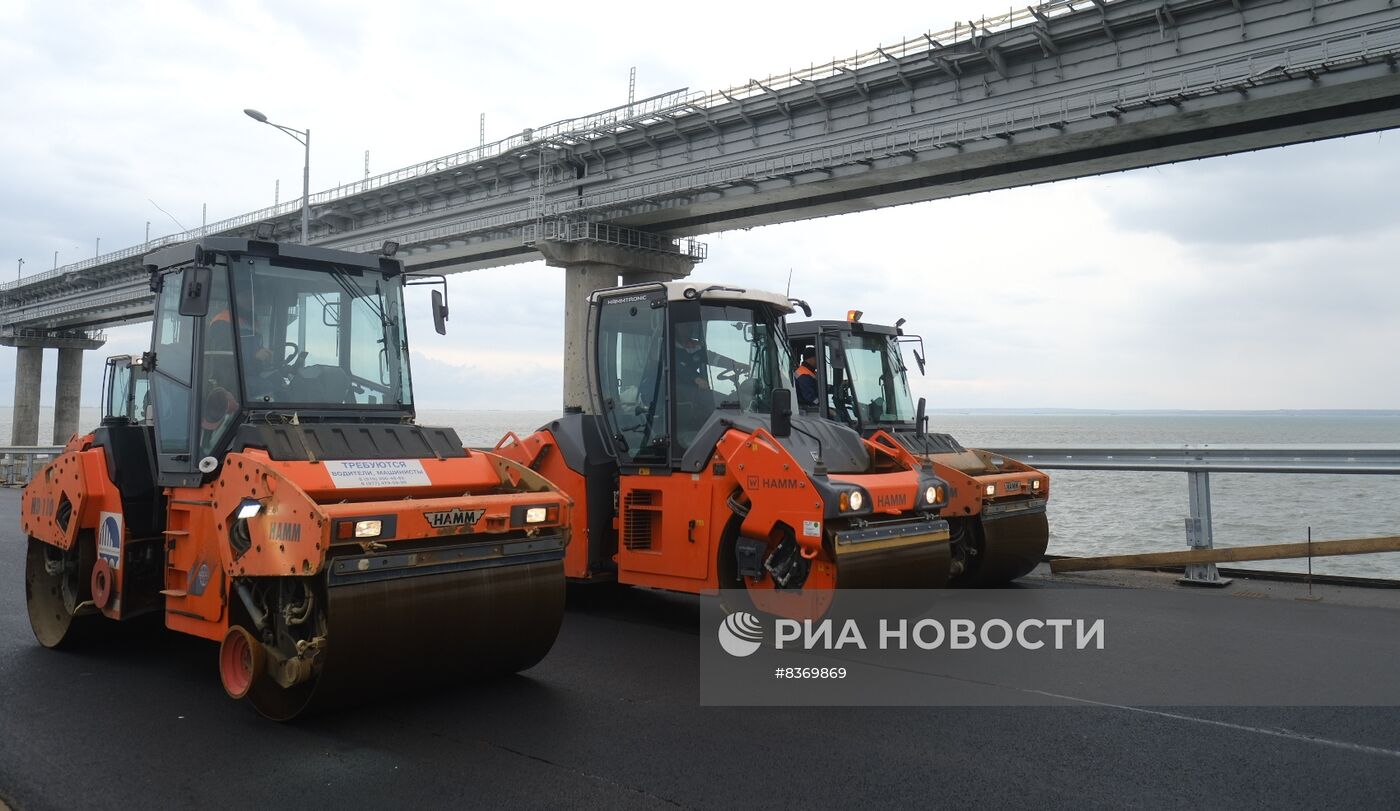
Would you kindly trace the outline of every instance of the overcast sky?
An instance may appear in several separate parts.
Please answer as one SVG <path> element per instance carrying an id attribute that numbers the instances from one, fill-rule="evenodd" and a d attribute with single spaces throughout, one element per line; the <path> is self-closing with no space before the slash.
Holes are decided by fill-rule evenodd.
<path id="1" fill-rule="evenodd" d="M 629 67 L 637 67 L 638 98 L 682 88 L 712 91 L 1007 9 L 981 0 L 883 3 L 874 14 L 783 11 L 783 4 L 714 2 L 699 5 L 614 2 L 603 15 L 578 4 L 455 4 L 425 1 L 56 3 L 0 0 L 0 279 L 13 279 L 20 257 L 27 273 L 93 256 L 97 237 L 105 254 L 159 236 L 199 225 L 204 203 L 211 222 L 270 205 L 279 179 L 283 201 L 299 195 L 302 152 L 290 138 L 241 114 L 256 107 L 276 122 L 312 130 L 312 192 L 363 177 L 366 149 L 375 174 L 475 146 L 482 112 L 489 142 L 532 127 L 626 103 Z M 1400 276 L 1393 270 L 1400 246 L 1394 191 L 1400 184 L 1399 133 L 1368 136 L 705 237 L 710 253 L 693 278 L 783 289 L 810 300 L 820 318 L 862 308 L 868 320 L 906 319 L 928 344 L 929 376 L 913 382 L 934 408 L 1290 409 L 1400 407 Z M 554 409 L 560 402 L 562 271 L 535 263 L 451 276 L 454 317 L 446 339 L 422 328 L 411 334 L 419 404 L 430 407 Z M 106 350 L 90 354 L 83 401 L 96 404 L 102 355 L 145 349 L 149 328 L 112 329 Z M 0 349 L 0 402 L 9 405 L 15 355 Z M 51 401 L 55 357 L 46 357 L 44 401 Z"/>

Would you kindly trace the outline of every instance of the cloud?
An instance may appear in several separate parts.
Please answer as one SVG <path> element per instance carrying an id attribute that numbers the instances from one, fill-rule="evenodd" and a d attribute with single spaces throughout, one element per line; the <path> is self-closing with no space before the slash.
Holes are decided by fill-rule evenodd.
<path id="1" fill-rule="evenodd" d="M 1400 181 L 1400 165 L 1382 134 L 1304 144 L 1232 156 L 1227 160 L 1211 159 L 1127 173 L 1105 183 L 1096 194 L 1105 201 L 1111 194 L 1110 223 L 1115 229 L 1162 234 L 1212 251 L 1221 246 L 1253 246 L 1341 236 L 1360 238 L 1392 227 L 1394 218 L 1388 213 L 1391 191 Z"/>

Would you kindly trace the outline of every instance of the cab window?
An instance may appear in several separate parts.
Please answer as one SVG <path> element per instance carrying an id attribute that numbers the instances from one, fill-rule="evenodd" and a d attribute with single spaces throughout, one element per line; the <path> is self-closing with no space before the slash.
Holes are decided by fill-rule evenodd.
<path id="1" fill-rule="evenodd" d="M 603 412 L 619 454 L 633 462 L 666 462 L 666 443 L 669 438 L 667 364 L 665 353 L 665 300 L 660 295 L 604 301 L 599 308 L 597 375 L 602 396 Z"/>

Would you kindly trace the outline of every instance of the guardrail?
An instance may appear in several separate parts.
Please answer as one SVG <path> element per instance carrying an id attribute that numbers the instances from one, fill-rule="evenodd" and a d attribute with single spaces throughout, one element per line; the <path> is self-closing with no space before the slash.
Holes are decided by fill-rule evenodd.
<path id="1" fill-rule="evenodd" d="M 0 446 L 0 486 L 21 486 L 27 483 L 42 466 L 60 454 L 63 450 L 63 446 Z"/>
<path id="2" fill-rule="evenodd" d="M 1211 445 L 1054 447 L 1050 446 L 987 448 L 991 453 L 1015 459 L 1043 470 L 1068 470 L 1186 472 L 1190 515 L 1185 521 L 1188 548 L 1192 550 L 1213 549 L 1213 532 L 1211 520 L 1210 473 L 1400 475 L 1400 445 L 1360 444 L 1355 445 L 1276 445 L 1242 446 Z M 15 486 L 26 484 L 38 469 L 62 452 L 62 446 L 0 446 L 0 485 Z M 1230 581 L 1219 576 L 1215 563 L 1192 563 L 1185 566 L 1185 581 L 1205 585 L 1225 585 Z"/>
<path id="3" fill-rule="evenodd" d="M 1209 476 L 1213 473 L 1332 474 L 1400 475 L 1400 445 L 1359 444 L 1355 445 L 1271 445 L 1249 446 L 1217 445 L 1054 447 L 1000 447 L 989 450 L 1040 469 L 1186 472 L 1190 515 L 1185 521 L 1188 548 L 1192 550 L 1213 549 Z M 1230 581 L 1219 576 L 1215 563 L 1192 563 L 1185 566 L 1185 581 L 1193 584 L 1224 585 Z"/>

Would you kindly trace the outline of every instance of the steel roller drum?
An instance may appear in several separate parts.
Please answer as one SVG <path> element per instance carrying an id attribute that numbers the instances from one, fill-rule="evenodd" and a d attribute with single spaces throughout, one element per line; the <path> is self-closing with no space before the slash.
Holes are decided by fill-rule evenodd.
<path id="1" fill-rule="evenodd" d="M 990 586 L 1003 585 L 1033 571 L 1040 563 L 1048 547 L 1049 533 L 1047 515 L 1043 505 L 1037 510 L 989 514 L 985 509 L 980 518 L 981 541 L 979 554 L 974 557 L 967 570 L 954 581 L 957 586 Z"/>
<path id="2" fill-rule="evenodd" d="M 552 560 L 328 587 L 326 647 L 319 676 L 286 689 L 269 677 L 260 678 L 247 695 L 262 715 L 280 721 L 364 700 L 413 691 L 415 687 L 468 681 L 510 674 L 534 666 L 549 652 L 562 623 L 565 595 L 562 560 Z"/>
<path id="3" fill-rule="evenodd" d="M 836 544 L 836 585 L 838 589 L 920 589 L 941 588 L 947 584 L 951 565 L 950 544 L 945 531 L 917 537 L 904 537 L 895 542 L 873 542 L 851 545 Z"/>

